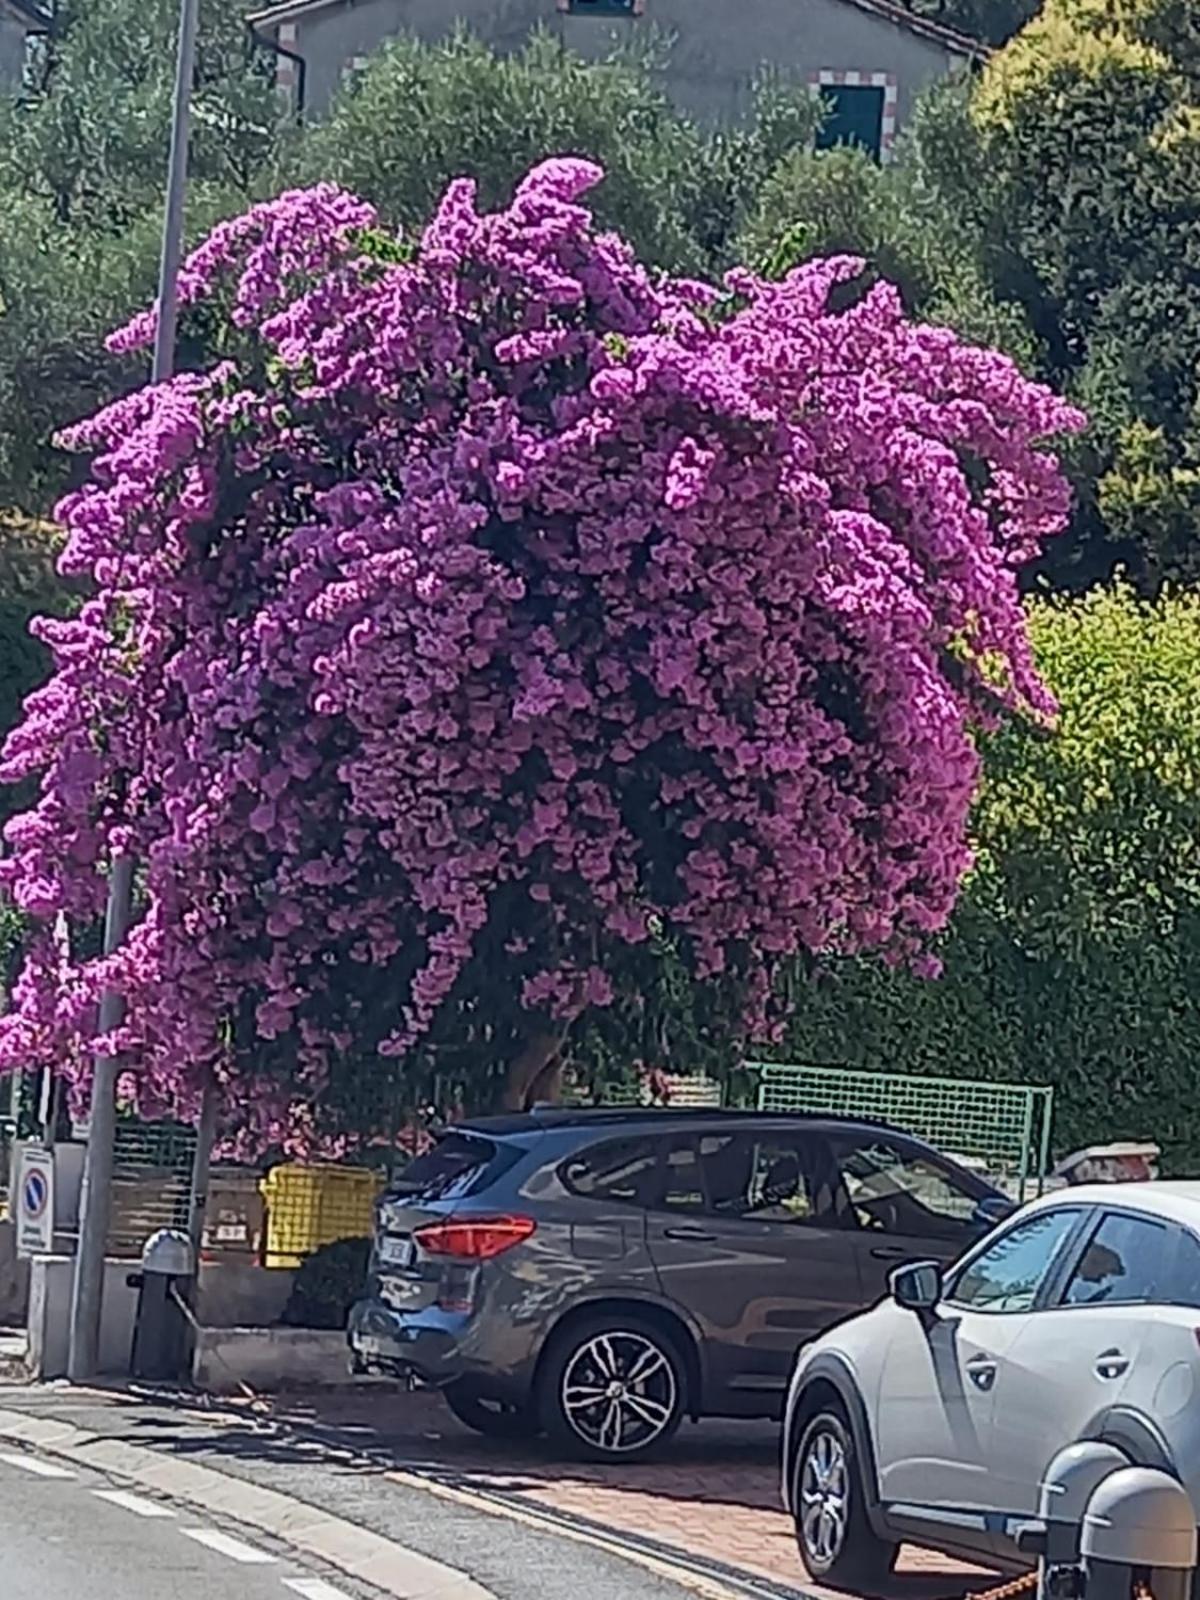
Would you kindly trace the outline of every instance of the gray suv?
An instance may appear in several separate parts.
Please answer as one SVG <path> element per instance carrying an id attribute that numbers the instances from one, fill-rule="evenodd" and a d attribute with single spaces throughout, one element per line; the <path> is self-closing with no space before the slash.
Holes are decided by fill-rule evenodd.
<path id="1" fill-rule="evenodd" d="M 596 1459 L 631 1459 L 666 1441 L 684 1416 L 779 1416 L 798 1346 L 880 1297 L 893 1267 L 911 1259 L 951 1260 L 1012 1206 L 997 1190 L 918 1141 L 881 1125 L 832 1118 L 686 1110 L 554 1110 L 464 1122 L 410 1164 L 380 1200 L 369 1282 L 351 1314 L 349 1339 L 356 1369 L 406 1376 L 443 1389 L 456 1415 L 480 1432 L 508 1437 L 545 1431 L 563 1451 Z"/>

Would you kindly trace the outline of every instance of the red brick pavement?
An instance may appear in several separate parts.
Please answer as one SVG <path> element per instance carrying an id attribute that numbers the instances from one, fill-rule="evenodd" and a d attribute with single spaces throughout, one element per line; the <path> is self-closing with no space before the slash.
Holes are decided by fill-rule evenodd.
<path id="1" fill-rule="evenodd" d="M 537 1443 L 518 1445 L 482 1439 L 460 1425 L 437 1396 L 373 1389 L 318 1398 L 276 1397 L 276 1414 L 352 1432 L 361 1444 L 392 1456 L 398 1466 L 442 1470 L 457 1483 L 510 1493 L 531 1505 L 565 1513 L 817 1593 L 798 1563 L 790 1521 L 780 1507 L 777 1470 L 778 1429 L 765 1424 L 707 1423 L 683 1426 L 665 1460 L 624 1466 L 565 1465 Z M 995 1581 L 991 1575 L 927 1551 L 905 1548 L 885 1600 L 952 1600 Z"/>

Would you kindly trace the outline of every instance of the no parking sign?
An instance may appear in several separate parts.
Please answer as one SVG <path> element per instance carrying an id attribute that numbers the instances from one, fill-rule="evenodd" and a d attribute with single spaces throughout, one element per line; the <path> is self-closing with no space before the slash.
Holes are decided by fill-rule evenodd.
<path id="1" fill-rule="evenodd" d="M 22 1149 L 16 1194 L 16 1222 L 17 1252 L 20 1257 L 51 1253 L 53 1248 L 53 1225 L 54 1163 L 52 1151 L 27 1145 Z"/>

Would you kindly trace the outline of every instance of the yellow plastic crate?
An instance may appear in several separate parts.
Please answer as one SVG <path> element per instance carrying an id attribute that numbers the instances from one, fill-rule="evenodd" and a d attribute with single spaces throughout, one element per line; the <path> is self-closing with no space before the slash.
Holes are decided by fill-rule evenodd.
<path id="1" fill-rule="evenodd" d="M 269 1267 L 293 1268 L 322 1246 L 345 1238 L 370 1236 L 373 1224 L 373 1205 L 383 1181 L 381 1175 L 369 1169 L 326 1164 L 291 1164 L 276 1165 L 259 1184 L 267 1207 L 265 1264 Z"/>

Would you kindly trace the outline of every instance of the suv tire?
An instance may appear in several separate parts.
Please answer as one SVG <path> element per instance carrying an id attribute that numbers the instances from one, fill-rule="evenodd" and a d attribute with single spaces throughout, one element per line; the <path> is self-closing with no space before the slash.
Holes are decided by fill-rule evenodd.
<path id="1" fill-rule="evenodd" d="M 665 1444 L 677 1430 L 687 1403 L 686 1365 L 674 1340 L 647 1318 L 616 1311 L 596 1313 L 573 1322 L 552 1340 L 537 1380 L 535 1399 L 544 1430 L 558 1449 L 576 1458 L 608 1462 L 637 1460 Z"/>
<path id="2" fill-rule="evenodd" d="M 533 1437 L 539 1430 L 537 1419 L 530 1408 L 499 1400 L 482 1393 L 470 1383 L 460 1380 L 449 1385 L 442 1391 L 447 1404 L 457 1419 L 477 1433 L 489 1437 L 510 1440 Z"/>
<path id="3" fill-rule="evenodd" d="M 867 1515 L 865 1489 L 853 1437 L 844 1415 L 831 1408 L 816 1414 L 804 1430 L 796 1460 L 792 1500 L 796 1537 L 801 1560 L 810 1578 L 834 1587 L 857 1590 L 879 1583 L 892 1569 L 899 1547 L 878 1538 Z"/>

